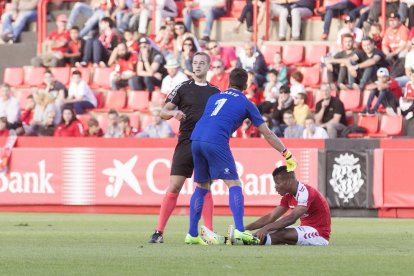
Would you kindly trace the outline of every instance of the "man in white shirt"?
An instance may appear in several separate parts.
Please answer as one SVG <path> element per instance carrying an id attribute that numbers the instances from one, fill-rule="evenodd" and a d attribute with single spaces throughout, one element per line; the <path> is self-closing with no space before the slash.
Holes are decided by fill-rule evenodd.
<path id="1" fill-rule="evenodd" d="M 226 15 L 226 1 L 222 0 L 196 0 L 191 2 L 187 1 L 186 3 L 186 7 L 183 11 L 184 23 L 187 30 L 190 31 L 191 29 L 191 25 L 192 21 L 201 18 L 206 18 L 205 28 L 204 28 L 202 40 L 207 42 L 210 40 L 210 36 L 213 26 L 214 20 L 218 18 Z M 192 9 L 198 4 L 199 8 Z"/>
<path id="2" fill-rule="evenodd" d="M 329 136 L 325 129 L 316 125 L 315 122 L 315 118 L 311 115 L 305 119 L 305 129 L 303 132 L 303 138 L 306 139 L 327 139 L 330 137 Z"/>
<path id="3" fill-rule="evenodd" d="M 162 80 L 161 91 L 163 93 L 167 95 L 172 91 L 175 87 L 183 82 L 188 80 L 188 78 L 180 69 L 180 65 L 177 60 L 178 59 L 172 58 L 170 59 L 169 59 L 164 67 L 167 69 L 168 75 Z"/>
<path id="4" fill-rule="evenodd" d="M 81 77 L 80 71 L 76 70 L 73 71 L 68 93 L 68 98 L 64 100 L 65 105 L 72 105 L 73 109 L 75 110 L 76 114 L 85 114 L 85 109 L 89 109 L 97 107 L 97 100 L 94 94 L 86 83 Z"/>
<path id="5" fill-rule="evenodd" d="M 11 95 L 11 91 L 9 86 L 4 84 L 0 86 L 0 117 L 6 117 L 9 125 L 9 129 L 15 129 L 20 126 L 20 105 L 18 99 L 14 97 Z"/>

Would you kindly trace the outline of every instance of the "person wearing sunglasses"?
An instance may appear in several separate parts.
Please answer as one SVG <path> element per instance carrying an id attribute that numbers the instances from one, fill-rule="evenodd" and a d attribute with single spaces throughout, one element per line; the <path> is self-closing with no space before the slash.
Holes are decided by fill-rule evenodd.
<path id="1" fill-rule="evenodd" d="M 222 63 L 226 72 L 229 72 L 235 68 L 237 63 L 237 59 L 235 49 L 232 47 L 224 47 L 219 44 L 216 40 L 211 40 L 207 45 L 207 49 L 212 61 L 213 64 L 215 60 L 220 60 Z"/>
<path id="2" fill-rule="evenodd" d="M 213 75 L 210 81 L 213 85 L 217 86 L 221 91 L 225 91 L 229 86 L 229 78 L 230 74 L 224 70 L 223 62 L 221 60 L 217 60 L 212 63 Z"/>

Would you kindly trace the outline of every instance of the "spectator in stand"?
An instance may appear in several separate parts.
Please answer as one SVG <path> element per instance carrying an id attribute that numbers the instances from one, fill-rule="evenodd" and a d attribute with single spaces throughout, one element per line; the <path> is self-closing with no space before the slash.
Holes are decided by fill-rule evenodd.
<path id="1" fill-rule="evenodd" d="M 110 78 L 111 80 L 112 90 L 118 90 L 122 87 L 128 87 L 132 90 L 138 90 L 138 87 L 136 71 L 138 60 L 138 56 L 134 53 L 129 52 L 126 43 L 122 43 L 117 46 L 116 51 L 116 64 L 114 70 L 111 74 Z"/>
<path id="2" fill-rule="evenodd" d="M 340 99 L 337 97 L 331 96 L 331 92 L 329 86 L 325 84 L 322 84 L 319 93 L 321 93 L 321 100 L 316 103 L 315 114 L 315 120 L 316 124 L 326 129 L 328 134 L 330 138 L 334 138 L 338 137 L 347 124 L 344 106 Z M 306 120 L 305 122 L 305 128 L 306 126 Z"/>
<path id="3" fill-rule="evenodd" d="M 166 18 L 166 24 L 160 28 L 156 35 L 155 40 L 154 40 L 163 55 L 167 58 L 174 55 L 174 20 L 173 18 L 169 17 L 170 18 Z M 172 22 L 173 24 L 172 24 L 168 22 Z"/>
<path id="4" fill-rule="evenodd" d="M 185 2 L 186 7 L 183 11 L 184 23 L 187 30 L 191 30 L 191 25 L 193 20 L 196 20 L 200 18 L 206 18 L 205 26 L 203 34 L 202 40 L 208 42 L 210 39 L 210 35 L 214 24 L 214 20 L 218 18 L 226 15 L 226 1 L 222 0 L 195 0 L 191 2 Z M 197 4 L 198 4 L 198 8 L 195 8 Z"/>
<path id="5" fill-rule="evenodd" d="M 252 0 L 246 0 L 246 4 L 243 9 L 241 14 L 238 20 L 236 27 L 232 28 L 235 33 L 238 33 L 242 25 L 246 20 L 246 28 L 247 32 L 252 33 L 253 31 L 253 7 Z M 257 22 L 259 26 L 260 25 L 264 17 L 265 13 L 265 6 L 264 4 L 265 0 L 258 0 L 260 1 L 256 1 L 258 8 Z"/>
<path id="6" fill-rule="evenodd" d="M 82 60 L 82 55 L 84 51 L 85 41 L 80 37 L 79 33 L 79 29 L 77 26 L 73 26 L 70 30 L 70 39 L 67 45 L 67 50 L 63 55 L 65 59 L 65 64 L 69 64 L 73 67 L 78 65 Z"/>
<path id="7" fill-rule="evenodd" d="M 303 79 L 303 75 L 300 71 L 296 71 L 292 73 L 290 77 L 290 85 L 291 83 L 290 90 L 290 95 L 292 98 L 296 97 L 299 93 L 306 93 L 306 91 L 304 86 L 302 83 Z"/>
<path id="8" fill-rule="evenodd" d="M 123 42 L 127 47 L 128 52 L 138 55 L 139 51 L 139 46 L 138 41 L 135 40 L 133 32 L 130 30 L 125 30 L 124 34 L 123 35 Z M 108 66 L 110 67 L 114 65 L 116 63 L 118 55 L 118 47 L 116 47 L 111 53 L 110 57 L 108 61 Z"/>
<path id="9" fill-rule="evenodd" d="M 311 111 L 309 107 L 306 103 L 307 99 L 307 94 L 305 93 L 299 93 L 293 98 L 294 100 L 294 104 L 293 115 L 295 120 L 298 124 L 303 126 L 305 122 L 306 117 L 310 115 Z"/>
<path id="10" fill-rule="evenodd" d="M 355 48 L 359 48 L 363 37 L 364 35 L 362 30 L 356 27 L 355 26 L 355 19 L 349 15 L 345 17 L 344 23 L 345 23 L 344 27 L 340 29 L 337 36 L 337 40 L 336 42 L 338 46 L 342 46 L 343 44 L 344 35 L 346 34 L 350 34 L 354 39 L 353 39 Z"/>
<path id="11" fill-rule="evenodd" d="M 100 36 L 87 39 L 85 43 L 85 50 L 83 56 L 82 66 L 86 66 L 88 63 L 92 63 L 96 67 L 100 66 L 105 68 L 108 61 L 112 50 L 116 48 L 120 40 L 118 35 L 114 29 L 114 23 L 110 17 L 103 17 L 99 24 L 101 33 L 98 35 Z"/>
<path id="12" fill-rule="evenodd" d="M 344 34 L 342 41 L 342 48 L 343 50 L 337 53 L 332 57 L 325 57 L 322 64 L 327 66 L 327 72 L 328 82 L 331 89 L 335 88 L 338 92 L 339 89 L 346 89 L 352 85 L 350 79 L 348 72 L 347 63 L 348 65 L 348 59 L 356 54 L 356 50 L 353 37 L 351 34 Z"/>
<path id="13" fill-rule="evenodd" d="M 406 85 L 405 88 L 404 92 L 404 96 L 399 98 L 399 106 L 400 110 L 399 113 L 404 116 L 407 121 L 412 119 L 414 116 L 414 112 L 413 114 L 414 108 L 414 69 L 411 69 L 410 80 Z"/>
<path id="14" fill-rule="evenodd" d="M 303 132 L 303 138 L 306 139 L 326 139 L 330 138 L 327 132 L 323 127 L 317 126 L 315 122 L 315 118 L 311 115 L 309 115 L 305 120 L 305 128 Z"/>
<path id="15" fill-rule="evenodd" d="M 179 56 L 183 50 L 183 43 L 186 38 L 190 37 L 192 38 L 197 50 L 197 52 L 202 51 L 202 50 L 195 36 L 187 30 L 183 22 L 176 22 L 174 28 L 174 52 L 176 56 Z"/>
<path id="16" fill-rule="evenodd" d="M 212 62 L 212 66 L 214 75 L 212 77 L 210 81 L 210 83 L 218 87 L 221 91 L 226 91 L 229 87 L 229 79 L 230 73 L 229 73 L 224 70 L 224 66 L 221 60 L 217 60 Z"/>
<path id="17" fill-rule="evenodd" d="M 247 99 L 253 103 L 257 106 L 261 104 L 260 94 L 259 90 L 257 86 L 254 82 L 255 77 L 255 73 L 252 71 L 248 71 L 247 88 L 243 92 Z"/>
<path id="18" fill-rule="evenodd" d="M 130 120 L 128 116 L 126 115 L 120 115 L 118 119 L 118 123 L 121 130 L 121 138 L 130 137 L 137 137 L 135 136 L 139 133 L 138 129 L 134 128 L 130 125 Z"/>
<path id="19" fill-rule="evenodd" d="M 85 22 L 84 26 L 80 32 L 80 36 L 84 37 L 97 26 L 101 19 L 105 17 L 105 16 L 109 16 L 109 13 L 113 7 L 113 1 L 105 0 L 92 0 L 90 5 L 80 2 L 76 2 L 74 6 L 71 11 L 68 22 L 67 27 L 69 29 L 74 26 L 79 15 L 82 14 L 89 19 Z"/>
<path id="20" fill-rule="evenodd" d="M 381 1 L 383 0 L 374 0 L 371 4 L 369 8 L 369 13 L 368 18 L 363 24 L 364 29 L 366 34 L 369 30 L 371 25 L 377 22 L 378 22 L 379 17 L 381 14 Z M 400 0 L 385 0 L 386 4 L 386 17 L 389 17 L 391 13 L 397 14 L 398 13 L 399 5 Z"/>
<path id="21" fill-rule="evenodd" d="M 244 47 L 239 51 L 238 58 L 236 67 L 245 69 L 247 71 L 253 71 L 255 74 L 255 78 L 254 82 L 258 87 L 262 87 L 266 80 L 266 76 L 268 69 L 263 56 L 261 52 L 258 50 L 256 45 L 253 42 L 249 41 L 244 43 Z"/>
<path id="22" fill-rule="evenodd" d="M 413 36 L 408 44 L 409 50 L 405 58 L 405 62 L 404 66 L 405 70 L 405 75 L 396 78 L 396 80 L 400 87 L 405 87 L 408 81 L 410 81 L 410 77 L 412 73 L 412 69 L 414 68 L 414 38 Z"/>
<path id="23" fill-rule="evenodd" d="M 365 37 L 362 41 L 362 51 L 360 50 L 357 51 L 348 59 L 347 64 L 349 84 L 353 87 L 356 88 L 354 84 L 355 82 L 355 78 L 358 77 L 359 79 L 359 88 L 362 92 L 364 90 L 366 85 L 375 81 L 376 79 L 376 72 L 378 68 L 382 67 L 386 67 L 388 65 L 385 54 L 380 50 L 375 48 L 374 42 L 370 37 Z"/>
<path id="24" fill-rule="evenodd" d="M 88 128 L 85 133 L 85 137 L 103 137 L 104 135 L 104 134 L 102 130 L 99 125 L 99 123 L 96 118 L 93 118 L 93 117 L 88 120 Z"/>
<path id="25" fill-rule="evenodd" d="M 171 17 L 176 17 L 178 13 L 176 4 L 174 0 L 156 0 L 156 4 L 155 11 L 156 15 L 155 22 L 155 34 L 160 30 L 162 24 L 162 18 Z M 142 9 L 139 18 L 139 27 L 138 32 L 144 37 L 147 33 L 147 28 L 149 20 L 152 19 L 153 9 L 154 9 L 153 4 L 153 0 L 143 0 L 141 5 Z"/>
<path id="26" fill-rule="evenodd" d="M 179 56 L 179 60 L 180 62 L 181 68 L 186 75 L 190 78 L 192 78 L 193 73 L 192 64 L 193 57 L 196 52 L 197 52 L 197 48 L 192 37 L 187 37 L 183 42 L 182 51 Z"/>
<path id="27" fill-rule="evenodd" d="M 36 104 L 33 95 L 30 95 L 26 97 L 26 105 L 21 114 L 21 118 L 20 120 L 22 123 L 25 134 L 29 128 L 33 118 L 34 111 Z"/>
<path id="28" fill-rule="evenodd" d="M 274 69 L 278 71 L 278 82 L 282 83 L 283 85 L 287 85 L 288 83 L 288 67 L 283 63 L 282 56 L 280 52 L 275 52 L 277 53 L 274 53 L 273 65 L 270 66 L 269 69 Z"/>
<path id="29" fill-rule="evenodd" d="M 87 83 L 83 80 L 81 76 L 81 72 L 75 69 L 72 74 L 68 92 L 68 97 L 64 100 L 65 106 L 72 108 L 76 114 L 84 114 L 88 108 L 89 109 L 96 108 L 97 104 L 97 100 L 94 94 L 91 90 Z"/>
<path id="30" fill-rule="evenodd" d="M 303 126 L 296 123 L 295 120 L 293 113 L 289 110 L 283 114 L 283 120 L 287 127 L 285 128 L 284 133 L 284 138 L 290 138 L 299 139 L 303 137 L 304 126 L 303 128 Z"/>
<path id="31" fill-rule="evenodd" d="M 143 36 L 139 41 L 140 51 L 139 55 L 139 59 L 137 68 L 137 72 L 138 90 L 146 90 L 150 92 L 154 91 L 155 86 L 160 86 L 163 78 L 167 75 L 167 71 L 164 67 L 165 63 L 165 60 L 161 53 L 151 46 L 149 40 Z"/>
<path id="32" fill-rule="evenodd" d="M 67 51 L 67 45 L 70 40 L 70 34 L 68 30 L 66 30 L 65 25 L 67 21 L 66 15 L 62 14 L 56 17 L 57 30 L 51 32 L 43 43 L 42 48 L 43 46 L 42 54 L 32 59 L 31 64 L 36 67 L 44 66 L 47 67 L 51 67 L 64 66 L 65 64 L 64 53 L 68 52 Z"/>
<path id="33" fill-rule="evenodd" d="M 47 114 L 46 118 L 39 127 L 36 134 L 35 132 L 34 135 L 39 136 L 54 136 L 55 129 L 55 125 L 54 120 L 56 116 L 56 115 L 53 111 L 49 111 Z"/>
<path id="34" fill-rule="evenodd" d="M 414 28 L 414 1 L 412 0 L 400 0 L 398 14 L 400 15 L 402 24 L 406 25 L 405 23 L 408 18 L 408 23 L 407 25 L 410 30 L 413 26 Z"/>
<path id="35" fill-rule="evenodd" d="M 0 117 L 0 137 L 8 137 L 10 133 L 9 128 L 8 130 L 8 125 L 7 118 L 5 117 Z"/>
<path id="36" fill-rule="evenodd" d="M 119 32 L 122 33 L 129 29 L 130 30 L 135 30 L 132 32 L 138 31 L 139 17 L 142 9 L 141 6 L 141 0 L 119 0 L 117 7 L 118 11 L 114 11 L 116 20 L 116 25 Z"/>
<path id="37" fill-rule="evenodd" d="M 0 117 L 6 117 L 8 122 L 8 125 L 9 129 L 16 129 L 22 126 L 20 119 L 21 115 L 20 110 L 20 104 L 17 98 L 13 96 L 12 97 L 12 92 L 9 86 L 4 84 L 0 86 Z"/>
<path id="38" fill-rule="evenodd" d="M 337 2 L 337 3 L 332 5 L 326 6 L 326 10 L 323 21 L 324 21 L 323 32 L 321 36 L 322 41 L 323 40 L 327 40 L 329 35 L 331 24 L 332 19 L 334 15 L 338 16 L 341 13 L 345 13 L 349 12 L 354 9 L 358 6 L 361 5 L 362 0 L 342 0 Z"/>
<path id="39" fill-rule="evenodd" d="M 161 87 L 161 92 L 166 95 L 169 95 L 174 89 L 176 87 L 182 83 L 183 82 L 188 80 L 188 78 L 180 69 L 180 65 L 176 59 L 174 58 L 169 58 L 166 63 L 165 68 L 167 69 L 168 75 L 163 79 Z"/>
<path id="40" fill-rule="evenodd" d="M 37 4 L 38 0 L 11 0 L 11 7 L 12 5 L 11 11 L 5 12 L 1 17 L 1 23 L 2 27 L 1 38 L 5 43 L 10 42 L 14 43 L 18 41 L 21 34 L 28 23 L 37 21 Z"/>
<path id="41" fill-rule="evenodd" d="M 122 131 L 118 123 L 119 119 L 119 115 L 117 111 L 113 109 L 111 109 L 108 113 L 108 121 L 109 123 L 105 131 L 104 137 L 107 138 L 117 138 L 121 137 Z"/>
<path id="42" fill-rule="evenodd" d="M 42 92 L 37 92 L 39 93 L 35 93 L 34 97 L 36 104 L 33 115 L 33 119 L 27 132 L 26 131 L 27 135 L 35 135 L 39 132 L 39 128 L 43 125 L 51 111 L 54 115 L 53 122 L 56 127 L 60 122 L 60 109 L 55 103 L 54 98 L 50 94 Z"/>
<path id="43" fill-rule="evenodd" d="M 350 11 L 348 15 L 356 20 L 357 20 L 356 27 L 362 30 L 363 24 L 368 18 L 370 6 L 367 4 L 366 3 L 373 1 L 371 0 L 363 0 L 361 5 L 358 6 L 354 9 Z"/>
<path id="44" fill-rule="evenodd" d="M 398 87 L 400 95 L 401 91 L 398 85 L 394 80 L 394 86 L 392 87 L 390 80 L 389 71 L 384 67 L 378 69 L 376 73 L 378 80 L 374 84 L 367 86 L 367 89 L 372 89 L 369 96 L 367 103 L 362 113 L 376 114 L 381 103 L 385 108 L 390 108 L 393 110 L 386 110 L 395 115 L 397 111 L 398 102 L 397 98 L 391 90 L 391 88 L 395 88 Z M 377 97 L 377 101 L 371 110 L 372 103 L 375 97 Z"/>
<path id="45" fill-rule="evenodd" d="M 290 16 L 291 24 L 292 36 L 292 40 L 300 40 L 301 31 L 302 19 L 313 15 L 313 11 L 315 7 L 316 1 L 314 0 L 295 0 L 291 1 L 279 1 L 273 2 L 270 8 L 271 10 L 271 17 L 279 17 L 279 40 L 282 41 L 286 40 L 286 38 L 288 27 L 288 19 Z"/>
<path id="46" fill-rule="evenodd" d="M 68 92 L 64 84 L 59 81 L 55 79 L 51 71 L 47 70 L 44 74 L 44 81 L 45 87 L 43 91 L 46 93 L 50 94 L 53 98 L 58 106 L 62 105 L 64 100 L 68 97 Z M 60 111 L 58 115 L 59 117 L 60 115 Z"/>
<path id="47" fill-rule="evenodd" d="M 388 18 L 389 26 L 385 32 L 383 41 L 382 42 L 382 50 L 386 56 L 386 60 L 387 59 L 391 65 L 391 77 L 401 77 L 404 73 L 404 59 L 406 52 L 409 39 L 409 31 L 407 27 L 401 23 L 399 15 L 395 13 L 391 13 L 389 19 Z"/>
<path id="48" fill-rule="evenodd" d="M 383 37 L 381 24 L 379 23 L 375 23 L 371 25 L 370 30 L 368 36 L 374 41 L 375 47 L 376 48 L 380 50 L 382 50 L 382 43 Z"/>
<path id="49" fill-rule="evenodd" d="M 61 122 L 56 128 L 54 132 L 54 136 L 57 137 L 80 137 L 84 136 L 84 129 L 82 123 L 78 120 L 77 120 L 75 112 L 72 109 L 68 107 L 64 107 L 62 111 L 62 115 Z"/>
<path id="50" fill-rule="evenodd" d="M 231 71 L 236 67 L 237 61 L 236 53 L 233 47 L 223 47 L 215 40 L 211 40 L 207 45 L 208 54 L 209 54 L 211 59 L 211 63 L 212 65 L 214 61 L 219 60 L 221 61 L 227 73 Z"/>
<path id="51" fill-rule="evenodd" d="M 274 69 L 272 69 L 268 72 L 267 76 L 268 82 L 266 83 L 263 95 L 264 97 L 264 102 L 259 105 L 258 108 L 261 114 L 266 114 L 270 113 L 276 102 L 278 98 L 279 94 L 279 90 L 280 88 L 283 84 L 278 81 L 278 71 Z"/>
<path id="52" fill-rule="evenodd" d="M 288 111 L 292 112 L 294 107 L 292 98 L 290 95 L 290 90 L 288 86 L 284 85 L 279 89 L 279 95 L 277 100 L 273 108 L 272 118 L 273 120 L 273 125 L 275 128 L 275 134 L 279 137 L 283 137 L 284 131 L 287 126 L 284 122 L 283 119 L 283 114 Z"/>
<path id="53" fill-rule="evenodd" d="M 160 116 L 161 109 L 153 109 L 152 112 L 153 122 L 146 127 L 142 132 L 138 133 L 135 137 L 140 138 L 163 138 L 174 137 L 174 133 L 171 127 L 167 121 L 163 120 Z"/>

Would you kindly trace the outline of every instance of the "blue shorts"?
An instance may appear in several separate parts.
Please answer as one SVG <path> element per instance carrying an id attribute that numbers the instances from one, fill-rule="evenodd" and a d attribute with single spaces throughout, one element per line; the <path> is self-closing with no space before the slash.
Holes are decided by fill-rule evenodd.
<path id="1" fill-rule="evenodd" d="M 192 141 L 192 152 L 194 163 L 194 182 L 208 182 L 211 180 L 220 179 L 231 180 L 235 180 L 239 179 L 236 168 L 235 162 L 229 146 L 228 144 L 222 145 L 215 144 L 207 142 L 197 141 Z"/>

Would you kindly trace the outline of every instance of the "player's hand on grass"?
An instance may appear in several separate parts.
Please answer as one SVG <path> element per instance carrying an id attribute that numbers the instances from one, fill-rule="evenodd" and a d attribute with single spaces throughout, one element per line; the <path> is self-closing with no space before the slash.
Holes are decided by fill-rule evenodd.
<path id="1" fill-rule="evenodd" d="M 183 111 L 177 110 L 174 115 L 174 118 L 178 120 L 178 121 L 182 121 L 186 119 L 186 115 L 182 112 Z"/>
<path id="2" fill-rule="evenodd" d="M 263 241 L 268 233 L 266 229 L 265 228 L 261 228 L 263 229 L 258 230 L 255 234 L 256 237 L 261 241 Z"/>
<path id="3" fill-rule="evenodd" d="M 297 162 L 296 161 L 293 157 L 292 153 L 289 150 L 285 149 L 286 150 L 282 152 L 282 154 L 285 158 L 286 161 L 287 171 L 290 172 L 295 170 L 297 166 Z"/>

